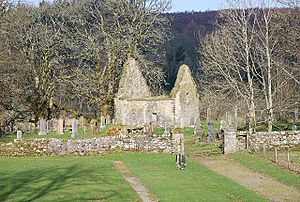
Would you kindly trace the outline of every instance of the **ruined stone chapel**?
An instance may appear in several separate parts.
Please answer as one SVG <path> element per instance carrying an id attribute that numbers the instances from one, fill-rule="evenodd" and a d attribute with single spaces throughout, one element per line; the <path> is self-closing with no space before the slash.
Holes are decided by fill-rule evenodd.
<path id="1" fill-rule="evenodd" d="M 197 92 L 196 85 L 194 81 L 190 70 L 188 66 L 182 65 L 179 69 L 174 87 L 169 95 L 157 96 L 152 96 L 148 85 L 140 70 L 138 62 L 134 59 L 129 59 L 129 61 L 125 64 L 121 78 L 117 95 L 115 99 L 115 120 L 117 124 L 132 126 L 143 126 L 152 122 L 155 122 L 158 126 L 163 126 L 167 125 L 175 127 L 182 127 L 194 126 L 199 120 L 200 113 L 199 110 L 199 96 Z"/>

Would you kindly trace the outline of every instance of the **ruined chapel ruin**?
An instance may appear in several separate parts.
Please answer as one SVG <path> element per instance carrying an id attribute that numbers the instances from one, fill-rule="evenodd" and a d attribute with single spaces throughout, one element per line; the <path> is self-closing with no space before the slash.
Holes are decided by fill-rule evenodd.
<path id="1" fill-rule="evenodd" d="M 186 127 L 195 125 L 199 120 L 199 96 L 197 92 L 196 85 L 191 74 L 189 67 L 185 65 L 181 66 L 178 72 L 176 81 L 174 87 L 169 95 L 159 96 L 153 97 L 149 87 L 139 68 L 138 62 L 134 59 L 130 59 L 125 66 L 122 74 L 117 95 L 115 99 L 115 119 L 117 124 L 132 126 L 142 126 L 153 122 L 160 126 Z"/>

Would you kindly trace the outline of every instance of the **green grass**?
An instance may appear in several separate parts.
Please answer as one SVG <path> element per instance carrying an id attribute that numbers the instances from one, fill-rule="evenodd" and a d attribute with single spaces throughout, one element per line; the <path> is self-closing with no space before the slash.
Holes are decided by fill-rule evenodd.
<path id="1" fill-rule="evenodd" d="M 40 135 L 35 132 L 32 132 L 24 133 L 22 136 L 23 139 L 26 140 L 41 138 L 52 138 L 66 140 L 73 139 L 71 136 L 71 130 L 66 130 L 63 135 L 58 135 L 55 130 L 51 130 L 53 131 L 49 131 L 48 134 L 44 135 Z M 85 136 L 83 128 L 79 128 L 78 131 L 79 136 L 75 139 L 86 139 L 95 137 L 99 137 L 104 136 L 109 127 L 107 127 L 102 129 L 94 136 L 92 136 L 90 129 L 91 128 L 87 128 L 87 133 Z M 7 134 L 7 135 L 0 137 L 0 143 L 3 142 L 7 143 L 8 142 L 13 142 L 16 138 L 16 134 Z"/>
<path id="2" fill-rule="evenodd" d="M 0 158 L 0 201 L 94 201 L 135 201 L 139 198 L 127 182 L 123 179 L 118 171 L 113 167 L 113 160 L 123 160 L 131 172 L 161 201 L 235 201 L 265 201 L 259 195 L 247 189 L 228 179 L 209 170 L 196 161 L 187 160 L 187 170 L 183 171 L 178 170 L 175 164 L 175 159 L 173 155 L 161 154 L 137 153 L 124 153 L 122 154 L 113 154 L 96 157 L 70 157 L 66 158 L 48 157 L 24 158 Z"/>
<path id="3" fill-rule="evenodd" d="M 136 201 L 138 197 L 134 190 L 130 186 L 123 178 L 120 173 L 116 170 L 111 161 L 104 158 L 96 157 L 87 157 L 81 158 L 77 157 L 67 158 L 55 158 L 40 157 L 36 158 L 0 158 L 0 201 L 10 201 L 14 202 L 33 201 L 120 201 Z"/>
<path id="4" fill-rule="evenodd" d="M 133 174 L 139 178 L 144 185 L 162 201 L 209 201 L 265 201 L 259 195 L 245 188 L 230 180 L 207 169 L 206 167 L 195 161 L 187 160 L 187 170 L 181 171 L 176 168 L 174 156 L 163 154 L 129 154 L 123 157 L 122 158 L 125 163 Z"/>
<path id="5" fill-rule="evenodd" d="M 291 122 L 273 122 L 272 132 L 273 131 L 292 131 L 293 127 L 294 124 Z M 257 132 L 267 132 L 268 130 L 268 124 L 266 123 L 259 123 L 261 124 L 257 124 L 256 129 Z M 243 131 L 248 130 L 244 127 L 239 127 L 238 129 L 239 131 Z M 300 127 L 300 122 L 298 122 L 295 124 L 299 130 Z"/>
<path id="6" fill-rule="evenodd" d="M 243 165 L 255 171 L 271 177 L 288 185 L 289 185 L 293 186 L 300 190 L 300 176 L 293 175 L 291 172 L 282 169 L 282 168 L 275 164 L 259 156 L 245 153 L 237 153 L 228 155 L 231 158 L 239 162 Z"/>

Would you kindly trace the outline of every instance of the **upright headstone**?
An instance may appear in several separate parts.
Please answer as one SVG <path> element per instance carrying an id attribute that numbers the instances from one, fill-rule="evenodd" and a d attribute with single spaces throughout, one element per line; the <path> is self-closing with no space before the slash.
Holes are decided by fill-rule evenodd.
<path id="1" fill-rule="evenodd" d="M 78 136 L 78 119 L 75 119 L 75 117 L 72 121 L 72 132 L 71 137 L 73 138 L 77 138 Z"/>
<path id="2" fill-rule="evenodd" d="M 49 125 L 49 120 L 47 120 L 46 123 L 46 128 L 47 134 L 50 130 Z"/>
<path id="3" fill-rule="evenodd" d="M 195 120 L 194 127 L 195 127 L 194 131 L 194 135 L 200 134 L 201 132 L 201 124 L 200 119 L 198 116 Z"/>
<path id="4" fill-rule="evenodd" d="M 82 116 L 80 116 L 79 121 L 79 126 L 80 128 L 84 128 L 85 124 L 86 126 L 86 121 L 84 117 Z"/>
<path id="5" fill-rule="evenodd" d="M 22 138 L 22 131 L 21 130 L 17 130 L 17 140 L 21 140 Z"/>
<path id="6" fill-rule="evenodd" d="M 97 121 L 94 119 L 92 119 L 90 123 L 91 135 L 94 136 L 96 135 L 97 131 Z"/>
<path id="7" fill-rule="evenodd" d="M 106 118 L 106 125 L 111 125 L 112 124 L 111 121 L 111 117 L 108 115 Z"/>
<path id="8" fill-rule="evenodd" d="M 59 135 L 63 135 L 64 133 L 64 120 L 61 118 L 60 117 L 57 121 L 57 134 Z"/>
<path id="9" fill-rule="evenodd" d="M 105 128 L 106 126 L 106 120 L 104 116 L 101 116 L 100 127 L 101 128 Z"/>
<path id="10" fill-rule="evenodd" d="M 84 139 L 87 137 L 87 127 L 85 125 L 83 129 Z"/>
<path id="11" fill-rule="evenodd" d="M 168 121 L 166 119 L 164 129 L 164 134 L 170 134 L 170 126 Z"/>
<path id="12" fill-rule="evenodd" d="M 183 119 L 184 118 L 180 118 L 180 128 L 184 128 Z"/>
<path id="13" fill-rule="evenodd" d="M 47 123 L 46 119 L 42 118 L 40 118 L 39 121 L 39 135 L 46 135 L 47 133 Z"/>
<path id="14" fill-rule="evenodd" d="M 297 131 L 297 129 L 298 129 L 296 124 L 293 124 L 292 129 L 293 131 Z"/>
<path id="15" fill-rule="evenodd" d="M 173 134 L 172 137 L 175 143 L 176 153 L 176 163 L 179 169 L 181 170 L 185 170 L 186 166 L 186 158 L 184 154 L 184 134 L 182 133 L 176 133 L 178 134 Z"/>
<path id="16" fill-rule="evenodd" d="M 216 133 L 214 129 L 214 124 L 210 122 L 208 124 L 208 135 L 209 141 L 214 141 L 218 138 L 217 137 Z"/>

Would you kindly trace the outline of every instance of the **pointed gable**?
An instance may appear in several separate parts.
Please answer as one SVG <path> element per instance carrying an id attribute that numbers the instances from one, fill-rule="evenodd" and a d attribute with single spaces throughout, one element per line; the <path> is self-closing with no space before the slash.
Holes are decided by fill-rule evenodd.
<path id="1" fill-rule="evenodd" d="M 147 84 L 145 79 L 142 74 L 140 70 L 138 62 L 135 59 L 131 58 L 125 63 L 124 67 L 119 85 L 118 94 L 117 92 L 117 97 L 122 98 L 136 99 L 141 98 L 150 97 L 151 95 L 150 89 Z"/>
<path id="2" fill-rule="evenodd" d="M 176 97 L 176 96 L 180 90 L 191 91 L 195 94 L 197 94 L 197 90 L 196 85 L 192 76 L 190 69 L 187 65 L 183 65 L 181 66 L 180 66 L 175 84 L 172 90 L 170 95 L 172 98 Z"/>

